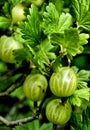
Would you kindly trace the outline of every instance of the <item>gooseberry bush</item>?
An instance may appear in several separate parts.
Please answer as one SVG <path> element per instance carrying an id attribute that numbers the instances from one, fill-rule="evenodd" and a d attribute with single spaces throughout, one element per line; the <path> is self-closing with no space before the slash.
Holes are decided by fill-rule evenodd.
<path id="1" fill-rule="evenodd" d="M 1 0 L 0 3 L 0 129 L 3 130 L 68 130 L 90 130 L 90 62 L 89 58 L 90 52 L 90 15 L 90 0 L 26 0 Z"/>

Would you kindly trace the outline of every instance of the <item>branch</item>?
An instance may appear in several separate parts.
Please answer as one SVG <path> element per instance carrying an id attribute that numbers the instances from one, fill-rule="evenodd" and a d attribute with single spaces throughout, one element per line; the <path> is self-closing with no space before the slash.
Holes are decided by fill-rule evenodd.
<path id="1" fill-rule="evenodd" d="M 90 51 L 84 51 L 82 54 L 90 55 Z"/>
<path id="2" fill-rule="evenodd" d="M 7 126 L 14 126 L 23 124 L 28 122 L 33 121 L 33 120 L 38 118 L 38 115 L 37 114 L 33 115 L 33 116 L 22 119 L 14 121 L 9 121 L 4 118 L 5 117 L 0 116 L 0 121 L 3 123 L 1 124 L 5 124 Z"/>
<path id="3" fill-rule="evenodd" d="M 7 79 L 8 77 L 13 76 L 16 74 L 27 74 L 31 72 L 29 71 L 33 68 L 29 68 L 30 64 L 26 63 L 28 64 L 23 64 L 19 67 L 13 70 L 9 70 L 8 72 L 4 73 L 5 74 L 0 77 L 0 82 Z"/>
<path id="4" fill-rule="evenodd" d="M 25 75 L 21 75 L 15 82 L 15 83 L 10 86 L 5 92 L 2 92 L 1 91 L 0 96 L 4 96 L 8 95 L 12 92 L 22 84 L 25 78 Z"/>

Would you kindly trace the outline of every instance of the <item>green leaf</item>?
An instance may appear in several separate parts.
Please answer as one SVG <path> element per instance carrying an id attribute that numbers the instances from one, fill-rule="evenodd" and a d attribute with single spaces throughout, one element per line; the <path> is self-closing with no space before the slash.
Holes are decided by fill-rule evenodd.
<path id="1" fill-rule="evenodd" d="M 79 28 L 85 29 L 86 30 L 90 32 L 90 11 L 88 12 L 87 13 L 83 19 L 83 20 L 77 23 Z"/>
<path id="2" fill-rule="evenodd" d="M 42 124 L 40 128 L 40 125 L 39 120 L 35 120 L 33 121 L 28 123 L 22 126 L 18 126 L 17 125 L 16 130 L 52 130 L 53 126 L 52 123 L 49 123 L 45 124 L 44 122 L 43 126 Z"/>
<path id="3" fill-rule="evenodd" d="M 83 53 L 82 52 L 84 49 L 83 45 L 88 43 L 87 38 L 88 40 L 89 36 L 88 34 L 83 34 L 82 32 L 80 35 L 77 28 L 71 28 L 66 30 L 65 29 L 64 33 L 54 33 L 50 35 L 50 37 L 51 43 L 60 45 L 61 49 L 61 52 L 65 53 L 69 59 L 72 59 L 72 56 L 75 56 L 77 54 Z"/>
<path id="4" fill-rule="evenodd" d="M 80 33 L 82 34 L 79 34 L 79 41 L 80 45 L 84 45 L 88 43 L 88 40 L 87 39 L 89 38 L 89 34 L 84 33 Z"/>
<path id="5" fill-rule="evenodd" d="M 16 126 L 16 130 L 27 130 L 28 129 L 26 125 L 22 126 Z"/>
<path id="6" fill-rule="evenodd" d="M 39 58 L 43 59 L 40 61 L 43 62 L 47 65 L 51 64 L 50 63 L 49 59 L 50 60 L 52 60 L 56 58 L 56 54 L 55 56 L 54 52 L 52 52 L 53 47 L 54 48 L 53 44 L 52 46 L 48 39 L 45 39 L 45 40 L 41 42 L 39 50 L 36 54 L 36 57 L 38 54 Z"/>
<path id="7" fill-rule="evenodd" d="M 55 6 L 59 14 L 61 14 L 64 4 L 64 1 L 62 0 L 50 0 L 50 2 L 52 2 Z"/>
<path id="8" fill-rule="evenodd" d="M 5 18 L 7 17 L 0 16 L 0 29 L 4 30 L 8 29 L 11 24 L 11 19 Z"/>
<path id="9" fill-rule="evenodd" d="M 78 80 L 78 88 L 87 88 L 88 84 L 87 82 Z"/>
<path id="10" fill-rule="evenodd" d="M 55 5 L 51 3 L 48 3 L 50 4 L 46 7 L 46 11 L 48 12 L 44 12 L 43 24 L 42 24 L 44 29 L 44 33 L 47 34 L 49 34 L 57 32 L 62 32 L 66 29 L 70 27 L 72 23 L 72 18 L 70 14 L 68 13 L 64 14 L 66 13 L 62 13 L 60 16 L 57 10 L 56 9 Z"/>
<path id="11" fill-rule="evenodd" d="M 28 125 L 28 129 L 35 130 L 39 130 L 39 121 L 38 120 L 34 120 L 34 121 L 29 123 Z"/>
<path id="12" fill-rule="evenodd" d="M 80 107 L 82 103 L 82 100 L 77 96 L 71 96 L 70 99 L 69 99 L 71 104 L 75 106 L 79 106 Z"/>
<path id="13" fill-rule="evenodd" d="M 40 128 L 39 130 L 52 130 L 53 128 L 53 124 L 51 123 L 47 123 L 49 124 L 44 123 Z"/>
<path id="14" fill-rule="evenodd" d="M 90 2 L 90 0 L 72 0 L 72 6 L 74 14 L 74 16 L 75 16 L 77 21 L 77 25 L 78 27 L 82 27 L 82 28 L 87 30 L 90 31 L 90 8 L 89 10 L 90 6 L 89 8 Z"/>
<path id="15" fill-rule="evenodd" d="M 76 90 L 73 95 L 78 97 L 81 98 L 85 99 L 89 101 L 90 95 L 90 88 L 84 88 L 82 89 Z"/>
<path id="16" fill-rule="evenodd" d="M 74 107 L 75 105 L 79 107 L 82 105 L 85 100 L 89 101 L 90 95 L 90 88 L 81 88 L 83 89 L 79 89 L 75 90 L 75 91 L 71 97 L 69 99 L 72 105 L 73 103 Z M 87 105 L 86 103 L 85 105 Z"/>
<path id="17" fill-rule="evenodd" d="M 82 115 L 78 113 L 74 112 L 72 112 L 71 121 L 72 129 L 70 130 L 83 130 L 82 127 L 83 123 L 82 119 Z M 76 124 L 77 124 L 77 125 L 76 126 Z"/>
<path id="18" fill-rule="evenodd" d="M 81 114 L 74 111 L 74 112 L 72 112 L 72 117 L 71 117 L 71 127 L 73 128 L 71 130 L 89 130 L 90 129 L 90 117 L 89 117 L 90 114 L 88 111 L 90 111 L 90 108 L 87 108 L 88 109 L 83 112 L 83 114 Z M 87 111 L 87 110 L 89 110 Z M 76 124 L 78 124 L 76 125 Z"/>
<path id="19" fill-rule="evenodd" d="M 78 66 L 72 66 L 73 71 L 74 69 L 75 74 L 77 74 L 79 69 L 79 68 L 76 67 Z"/>
<path id="20" fill-rule="evenodd" d="M 30 54 L 28 50 L 24 48 L 20 49 L 18 49 L 13 51 L 13 55 L 15 56 L 15 60 L 18 62 L 25 60 L 30 60 L 31 55 Z"/>
<path id="21" fill-rule="evenodd" d="M 29 46 L 34 46 L 34 47 L 38 44 L 40 43 L 41 31 L 40 23 L 40 19 L 37 7 L 33 5 L 32 4 L 30 10 L 29 8 L 30 15 L 27 16 L 27 21 L 25 22 L 20 22 L 20 25 L 19 25 L 21 29 L 22 35 L 22 37 L 31 45 Z"/>
<path id="22" fill-rule="evenodd" d="M 33 130 L 39 130 L 39 121 L 37 120 L 35 120 L 29 123 L 24 124 L 26 125 L 21 126 L 17 126 L 16 129 L 17 130 L 30 130 L 28 129 Z"/>
<path id="23" fill-rule="evenodd" d="M 20 88 L 15 89 L 15 91 L 14 91 L 9 95 L 13 97 L 18 97 L 18 99 L 23 99 L 24 97 L 23 87 L 18 87 Z"/>
<path id="24" fill-rule="evenodd" d="M 61 46 L 61 52 L 66 52 L 66 56 L 67 55 L 70 57 L 75 56 L 78 52 L 78 47 L 79 37 L 78 30 L 75 28 L 70 28 L 72 29 L 65 30 L 64 34 L 59 33 L 55 33 L 51 34 L 50 39 L 52 43 L 57 44 Z"/>
<path id="25" fill-rule="evenodd" d="M 57 31 L 57 27 L 59 18 L 59 14 L 55 7 L 55 5 L 51 3 L 48 3 L 50 4 L 46 7 L 46 11 L 48 12 L 44 12 L 43 24 L 44 32 L 45 34 L 49 34 L 53 32 L 56 32 Z"/>
<path id="26" fill-rule="evenodd" d="M 86 70 L 82 70 L 77 73 L 78 84 L 78 88 L 86 88 L 88 86 L 88 82 L 90 79 L 90 71 Z"/>
<path id="27" fill-rule="evenodd" d="M 84 81 L 89 81 L 90 79 L 90 71 L 88 70 L 82 70 L 78 72 L 77 76 L 79 80 Z"/>
<path id="28" fill-rule="evenodd" d="M 62 13 L 60 16 L 58 24 L 58 30 L 59 32 L 63 32 L 64 30 L 69 28 L 72 24 L 72 16 L 68 13 L 64 14 L 66 13 Z"/>
<path id="29" fill-rule="evenodd" d="M 43 71 L 41 70 L 46 71 L 47 67 L 46 69 L 46 66 L 49 66 L 50 62 L 50 60 L 54 60 L 56 57 L 55 53 L 51 50 L 55 47 L 50 43 L 51 42 L 47 39 L 46 39 L 42 41 L 38 47 L 37 50 L 34 55 L 34 59 L 35 63 L 39 65 L 40 72 L 41 71 Z"/>

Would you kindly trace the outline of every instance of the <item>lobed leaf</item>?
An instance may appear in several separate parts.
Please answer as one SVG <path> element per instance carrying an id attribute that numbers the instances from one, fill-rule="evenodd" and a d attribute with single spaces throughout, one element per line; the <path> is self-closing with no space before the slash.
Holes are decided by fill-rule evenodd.
<path id="1" fill-rule="evenodd" d="M 77 73 L 78 80 L 83 81 L 89 81 L 90 79 L 90 71 L 88 70 L 82 70 Z"/>
<path id="2" fill-rule="evenodd" d="M 47 34 L 51 34 L 57 32 L 62 32 L 66 29 L 70 27 L 72 24 L 72 16 L 68 13 L 64 14 L 66 13 L 59 14 L 57 10 L 56 9 L 55 5 L 51 3 L 48 3 L 50 4 L 46 7 L 46 11 L 48 12 L 44 12 L 43 24 L 42 25 L 44 29 L 44 33 Z"/>
<path id="3" fill-rule="evenodd" d="M 72 16 L 68 13 L 64 14 L 66 13 L 62 13 L 60 16 L 58 24 L 58 32 L 62 32 L 67 29 L 72 25 Z"/>
<path id="4" fill-rule="evenodd" d="M 34 57 L 34 61 L 38 63 L 38 64 L 41 68 L 41 70 L 44 69 L 45 71 L 45 65 L 48 66 L 49 66 L 50 62 L 50 60 L 54 60 L 56 58 L 56 54 L 51 50 L 55 47 L 48 41 L 50 40 L 46 39 L 42 41 L 38 47 L 38 51 L 36 52 L 35 53 Z"/>
<path id="5" fill-rule="evenodd" d="M 68 58 L 72 59 L 72 56 L 76 56 L 74 55 L 82 53 L 84 49 L 83 45 L 88 43 L 87 38 L 88 40 L 89 36 L 88 34 L 81 33 L 80 35 L 77 28 L 71 28 L 66 30 L 65 29 L 64 33 L 53 33 L 50 35 L 50 39 L 53 44 L 57 44 L 61 46 L 61 52 L 65 52 L 65 56 L 66 54 Z"/>
<path id="6" fill-rule="evenodd" d="M 43 16 L 44 14 L 44 16 L 42 25 L 44 29 L 44 33 L 47 34 L 51 34 L 49 33 L 56 32 L 57 31 L 57 27 L 59 18 L 59 14 L 55 7 L 55 5 L 51 3 L 48 3 L 50 4 L 46 7 L 46 11 L 48 12 L 44 12 Z"/>
<path id="7" fill-rule="evenodd" d="M 40 126 L 39 120 L 35 120 L 22 126 L 18 126 L 17 125 L 16 130 L 52 130 L 53 126 L 53 124 L 51 123 L 44 123 L 44 124 Z"/>
<path id="8" fill-rule="evenodd" d="M 67 55 L 70 57 L 75 56 L 78 52 L 78 47 L 79 37 L 78 30 L 76 28 L 73 28 L 65 30 L 63 34 L 59 33 L 55 33 L 51 34 L 50 39 L 53 44 L 57 44 L 61 46 L 61 50 L 62 52 L 66 52 L 66 56 Z"/>
<path id="9" fill-rule="evenodd" d="M 61 14 L 62 10 L 63 10 L 64 2 L 63 0 L 50 0 L 50 2 L 52 2 L 55 6 L 59 14 Z"/>
<path id="10" fill-rule="evenodd" d="M 87 88 L 88 86 L 88 82 L 90 79 L 90 71 L 86 70 L 82 70 L 77 73 L 78 84 L 78 88 Z"/>
<path id="11" fill-rule="evenodd" d="M 1 16 L 0 17 L 0 29 L 6 31 L 4 30 L 8 29 L 11 24 L 11 19 Z"/>
<path id="12" fill-rule="evenodd" d="M 77 97 L 85 99 L 89 101 L 90 95 L 90 88 L 84 88 L 82 89 L 76 90 L 73 95 L 77 96 Z"/>
<path id="13" fill-rule="evenodd" d="M 38 10 L 36 6 L 32 5 L 30 9 L 29 8 L 30 15 L 27 16 L 27 21 L 25 22 L 21 22 L 20 25 L 21 30 L 22 34 L 22 36 L 31 46 L 35 46 L 35 45 L 39 44 L 41 35 L 40 20 Z"/>
<path id="14" fill-rule="evenodd" d="M 52 130 L 53 128 L 53 124 L 51 123 L 47 123 L 49 124 L 44 123 L 40 128 L 40 130 Z"/>
<path id="15" fill-rule="evenodd" d="M 74 13 L 72 14 L 76 17 L 77 25 L 79 28 L 82 28 L 86 30 L 90 31 L 90 1 L 88 0 L 72 0 L 72 5 L 73 11 Z"/>

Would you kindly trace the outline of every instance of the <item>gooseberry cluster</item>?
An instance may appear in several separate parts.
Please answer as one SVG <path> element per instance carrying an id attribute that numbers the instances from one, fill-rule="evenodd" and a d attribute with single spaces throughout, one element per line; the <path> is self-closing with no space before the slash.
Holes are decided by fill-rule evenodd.
<path id="1" fill-rule="evenodd" d="M 63 103 L 62 98 L 66 98 L 72 95 L 76 89 L 77 87 L 77 79 L 76 75 L 74 71 L 71 67 L 61 67 L 59 71 L 57 72 L 53 72 L 49 79 L 44 75 L 40 73 L 29 74 L 26 78 L 23 84 L 23 89 L 26 97 L 33 101 L 39 101 L 43 100 L 44 97 L 48 88 L 49 87 L 52 94 L 56 96 L 56 98 L 48 102 L 46 106 L 46 115 L 47 119 L 55 124 L 58 124 L 63 125 L 68 122 L 71 116 L 72 108 L 70 103 L 66 100 Z M 0 59 L 4 61 L 5 62 L 12 63 L 16 63 L 15 58 L 13 54 L 13 51 L 19 49 L 23 48 L 23 45 L 15 40 L 14 37 L 10 36 L 9 37 L 4 35 L 0 39 Z M 18 21 L 25 19 L 24 12 L 24 6 L 20 4 L 18 5 L 12 9 L 12 21 L 15 25 Z M 19 13 L 18 13 L 21 17 L 18 16 L 16 12 L 17 10 L 18 8 Z"/>

